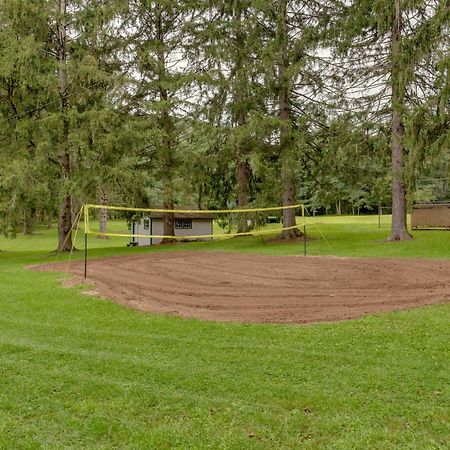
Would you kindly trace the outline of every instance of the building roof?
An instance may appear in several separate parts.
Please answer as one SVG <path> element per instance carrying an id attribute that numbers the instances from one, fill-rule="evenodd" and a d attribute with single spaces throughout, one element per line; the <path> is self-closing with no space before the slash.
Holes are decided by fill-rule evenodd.
<path id="1" fill-rule="evenodd" d="M 197 219 L 212 220 L 216 218 L 216 217 L 217 216 L 210 212 L 200 213 L 201 212 L 187 213 L 181 213 L 175 212 L 174 215 L 175 220 L 180 219 Z M 159 213 L 153 212 L 148 215 L 149 218 L 160 219 L 164 217 L 164 213 Z"/>
<path id="2" fill-rule="evenodd" d="M 440 202 L 434 202 L 415 204 L 413 205 L 413 209 L 430 209 L 434 208 L 445 207 L 450 208 L 450 202 L 446 201 L 442 201 Z"/>

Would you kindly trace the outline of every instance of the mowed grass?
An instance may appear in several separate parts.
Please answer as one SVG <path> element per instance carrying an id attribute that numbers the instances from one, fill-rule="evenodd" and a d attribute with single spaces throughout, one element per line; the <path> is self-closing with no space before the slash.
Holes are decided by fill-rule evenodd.
<path id="1" fill-rule="evenodd" d="M 161 448 L 220 448 L 243 449 L 249 448 L 376 449 L 406 448 L 431 449 L 449 448 L 450 305 L 443 305 L 368 317 L 339 323 L 297 326 L 215 323 L 138 313 L 108 301 L 84 296 L 81 288 L 61 288 L 59 274 L 31 272 L 25 265 L 56 260 L 49 252 L 55 247 L 55 231 L 40 229 L 35 236 L 1 241 L 0 274 L 0 448 Z M 317 255 L 450 257 L 450 233 L 438 231 L 414 232 L 416 240 L 403 243 L 384 243 L 389 231 L 386 216 L 382 229 L 377 229 L 377 217 L 319 217 L 308 220 L 308 253 Z M 281 255 L 303 253 L 303 243 L 281 244 L 257 237 L 231 239 L 146 249 L 125 247 L 126 239 L 99 240 L 92 237 L 89 241 L 91 257 L 184 249 L 251 252 Z M 124 224 L 116 223 L 110 226 L 122 229 Z M 81 233 L 76 245 L 82 249 Z M 71 258 L 81 258 L 83 253 L 77 252 Z"/>

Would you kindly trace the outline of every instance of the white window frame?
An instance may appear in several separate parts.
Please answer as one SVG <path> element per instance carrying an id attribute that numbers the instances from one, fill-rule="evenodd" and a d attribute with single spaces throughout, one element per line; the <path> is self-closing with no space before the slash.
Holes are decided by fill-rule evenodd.
<path id="1" fill-rule="evenodd" d="M 175 229 L 192 229 L 192 219 L 176 219 L 175 222 Z"/>

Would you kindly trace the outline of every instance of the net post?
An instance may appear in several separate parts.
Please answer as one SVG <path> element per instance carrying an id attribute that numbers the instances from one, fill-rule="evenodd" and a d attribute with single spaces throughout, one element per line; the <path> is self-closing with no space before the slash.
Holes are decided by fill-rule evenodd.
<path id="1" fill-rule="evenodd" d="M 88 278 L 87 277 L 87 269 L 88 251 L 88 245 L 87 247 L 88 241 L 88 235 L 85 231 L 84 238 L 84 279 Z"/>
<path id="2" fill-rule="evenodd" d="M 83 208 L 84 216 L 84 279 L 88 278 L 87 277 L 87 271 L 88 251 L 88 235 L 87 224 L 88 220 L 87 216 L 88 212 L 86 205 L 85 204 Z"/>
<path id="3" fill-rule="evenodd" d="M 382 207 L 380 204 L 378 207 L 378 228 L 381 228 L 381 219 L 382 211 Z"/>

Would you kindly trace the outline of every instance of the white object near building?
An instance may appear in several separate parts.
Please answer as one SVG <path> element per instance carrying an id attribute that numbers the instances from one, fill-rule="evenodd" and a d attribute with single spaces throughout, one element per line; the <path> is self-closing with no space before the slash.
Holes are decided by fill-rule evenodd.
<path id="1" fill-rule="evenodd" d="M 179 213 L 175 213 L 174 226 L 175 236 L 200 236 L 204 235 L 208 236 L 213 234 L 213 219 L 215 218 L 212 214 L 190 213 L 192 214 Z M 140 246 L 145 246 L 158 244 L 163 240 L 160 238 L 152 238 L 149 236 L 160 236 L 164 235 L 163 218 L 163 213 L 153 213 L 144 217 L 139 221 L 133 222 L 132 227 L 132 235 L 139 235 L 139 237 L 132 236 L 132 244 Z M 211 236 L 197 239 L 198 240 L 212 240 Z M 150 237 L 142 237 L 146 235 Z M 191 241 L 193 239 L 185 239 Z"/>

